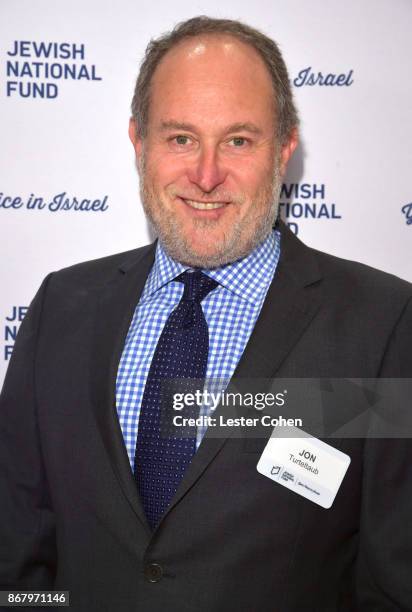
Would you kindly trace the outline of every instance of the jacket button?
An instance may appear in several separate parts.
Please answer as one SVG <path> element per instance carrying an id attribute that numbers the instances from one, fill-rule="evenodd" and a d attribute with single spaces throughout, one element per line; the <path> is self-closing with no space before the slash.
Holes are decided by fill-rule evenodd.
<path id="1" fill-rule="evenodd" d="M 163 575 L 163 570 L 161 566 L 159 564 L 155 563 L 151 563 L 147 564 L 144 570 L 144 574 L 146 579 L 150 582 L 155 583 L 161 580 L 161 579 Z"/>

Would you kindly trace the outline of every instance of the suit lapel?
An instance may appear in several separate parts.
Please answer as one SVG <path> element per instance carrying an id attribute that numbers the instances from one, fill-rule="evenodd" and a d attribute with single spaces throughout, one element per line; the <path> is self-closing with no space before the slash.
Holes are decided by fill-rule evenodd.
<path id="1" fill-rule="evenodd" d="M 315 315 L 321 303 L 321 293 L 318 286 L 321 276 L 316 262 L 310 249 L 305 246 L 283 225 L 281 243 L 281 257 L 274 277 L 249 342 L 233 377 L 244 378 L 272 378 Z"/>
<path id="2" fill-rule="evenodd" d="M 274 378 L 280 366 L 318 311 L 321 301 L 319 285 L 321 275 L 311 250 L 298 240 L 285 225 L 281 222 L 281 255 L 274 278 L 268 291 L 264 304 L 248 343 L 235 371 L 232 380 L 248 378 Z M 165 517 L 195 483 L 226 442 L 228 437 L 215 438 L 210 427 L 182 480 Z M 218 407 L 214 415 L 224 414 L 222 407 Z"/>
<path id="3" fill-rule="evenodd" d="M 96 420 L 107 452 L 120 485 L 128 501 L 150 536 L 150 530 L 135 484 L 115 407 L 115 389 L 117 370 L 132 317 L 154 259 L 155 247 L 151 245 L 139 251 L 132 261 L 123 265 L 99 293 L 95 320 L 94 343 L 91 371 L 92 393 Z M 281 257 L 273 280 L 253 332 L 237 367 L 232 380 L 247 378 L 272 378 L 315 315 L 320 305 L 320 291 L 317 286 L 322 278 L 311 250 L 303 244 L 281 223 Z M 196 482 L 226 442 L 227 438 L 216 438 L 208 431 L 192 461 L 164 517 L 171 511 Z M 216 414 L 223 413 L 223 409 L 218 407 Z"/>
<path id="4" fill-rule="evenodd" d="M 149 533 L 150 531 L 136 488 L 115 406 L 115 391 L 117 371 L 130 323 L 154 260 L 155 246 L 151 245 L 138 251 L 134 258 L 115 270 L 114 276 L 98 293 L 96 308 L 94 336 L 91 365 L 91 389 L 95 418 L 113 468 L 125 495 L 131 506 Z"/>

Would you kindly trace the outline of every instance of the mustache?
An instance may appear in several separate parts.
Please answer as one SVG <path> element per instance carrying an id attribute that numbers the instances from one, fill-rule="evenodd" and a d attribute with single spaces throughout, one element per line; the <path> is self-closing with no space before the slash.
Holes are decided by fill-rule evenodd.
<path id="1" fill-rule="evenodd" d="M 225 190 L 214 190 L 210 192 L 202 192 L 179 189 L 175 187 L 171 187 L 168 191 L 168 195 L 173 198 L 178 197 L 188 200 L 193 200 L 201 202 L 229 202 L 239 204 L 243 204 L 246 198 L 244 194 L 240 193 L 235 194 Z"/>

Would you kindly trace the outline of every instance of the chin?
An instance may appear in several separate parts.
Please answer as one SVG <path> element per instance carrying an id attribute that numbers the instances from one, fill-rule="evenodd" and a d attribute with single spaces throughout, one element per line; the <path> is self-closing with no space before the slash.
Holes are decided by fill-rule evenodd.
<path id="1" fill-rule="evenodd" d="M 229 261 L 226 256 L 218 251 L 203 251 L 188 249 L 182 249 L 170 254 L 177 260 L 184 264 L 192 267 L 208 269 L 220 267 Z"/>
<path id="2" fill-rule="evenodd" d="M 185 265 L 198 268 L 209 269 L 217 268 L 233 262 L 247 254 L 236 248 L 216 248 L 216 242 L 212 248 L 198 248 L 194 245 L 183 244 L 181 243 L 177 244 L 176 241 L 163 241 L 164 247 L 172 258 Z"/>

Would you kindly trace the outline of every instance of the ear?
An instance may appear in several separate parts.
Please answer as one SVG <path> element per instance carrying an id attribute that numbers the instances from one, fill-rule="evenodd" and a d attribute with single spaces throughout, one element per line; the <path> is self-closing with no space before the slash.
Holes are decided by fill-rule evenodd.
<path id="1" fill-rule="evenodd" d="M 139 161 L 141 157 L 142 151 L 142 140 L 138 133 L 136 121 L 130 117 L 129 124 L 128 134 L 134 148 L 137 160 Z"/>
<path id="2" fill-rule="evenodd" d="M 280 158 L 280 166 L 281 176 L 283 177 L 286 171 L 287 165 L 295 150 L 298 144 L 298 130 L 295 126 L 291 132 L 286 143 L 282 147 Z"/>

